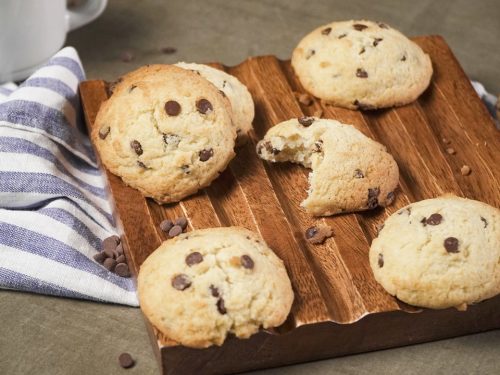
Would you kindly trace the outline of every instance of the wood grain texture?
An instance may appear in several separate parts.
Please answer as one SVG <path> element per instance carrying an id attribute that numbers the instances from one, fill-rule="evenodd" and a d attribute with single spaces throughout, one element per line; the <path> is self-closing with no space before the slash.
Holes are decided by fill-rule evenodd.
<path id="1" fill-rule="evenodd" d="M 295 292 L 295 300 L 287 323 L 271 332 L 261 332 L 248 340 L 228 339 L 223 346 L 200 350 L 185 348 L 162 335 L 147 323 L 163 372 L 168 374 L 205 373 L 226 373 L 287 364 L 438 339 L 500 327 L 500 297 L 475 305 L 464 313 L 451 309 L 436 311 L 417 309 L 400 302 L 386 293 L 374 279 L 368 264 L 369 246 L 380 224 L 392 213 L 411 202 L 434 197 L 448 192 L 500 206 L 500 136 L 487 112 L 449 48 L 440 36 L 414 38 L 431 57 L 435 72 L 430 87 L 416 102 L 400 108 L 365 112 L 353 111 L 326 105 L 317 100 L 310 106 L 299 104 L 293 92 L 304 92 L 288 61 L 280 61 L 272 56 L 250 58 L 236 67 L 213 66 L 234 75 L 247 85 L 255 101 L 256 115 L 249 143 L 237 150 L 237 155 L 228 168 L 210 187 L 176 204 L 161 206 L 128 187 L 117 177 L 106 171 L 110 187 L 123 228 L 126 253 L 135 275 L 144 259 L 166 238 L 157 225 L 164 219 L 185 215 L 189 220 L 189 230 L 209 227 L 239 225 L 259 233 L 285 263 Z M 299 166 L 285 163 L 269 164 L 260 160 L 255 153 L 255 144 L 275 123 L 302 115 L 310 115 L 322 108 L 324 118 L 331 118 L 353 125 L 363 133 L 385 145 L 400 167 L 400 186 L 394 204 L 388 208 L 324 218 L 311 218 L 298 205 L 306 196 L 308 171 Z M 103 81 L 86 81 L 80 87 L 87 124 L 92 128 L 100 103 L 107 97 Z M 333 228 L 335 236 L 321 245 L 311 245 L 303 239 L 304 230 L 319 222 L 324 222 Z M 466 163 L 473 171 L 469 176 L 462 176 L 459 169 Z M 446 147 L 454 147 L 456 155 L 448 155 Z M 443 137 L 452 143 L 444 144 Z"/>

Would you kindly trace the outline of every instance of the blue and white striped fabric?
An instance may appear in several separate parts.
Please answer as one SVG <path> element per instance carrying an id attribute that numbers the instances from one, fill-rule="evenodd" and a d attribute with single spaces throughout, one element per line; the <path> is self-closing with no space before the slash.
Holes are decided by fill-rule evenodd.
<path id="1" fill-rule="evenodd" d="M 19 87 L 12 84 L 0 86 L 0 287 L 53 295 L 138 306 L 138 302 L 133 281 L 128 278 L 122 278 L 108 271 L 91 258 L 101 249 L 101 240 L 117 232 L 107 192 L 106 181 L 99 170 L 88 138 L 82 131 L 84 126 L 77 86 L 85 77 L 78 55 L 73 48 L 68 47 L 62 50 Z"/>

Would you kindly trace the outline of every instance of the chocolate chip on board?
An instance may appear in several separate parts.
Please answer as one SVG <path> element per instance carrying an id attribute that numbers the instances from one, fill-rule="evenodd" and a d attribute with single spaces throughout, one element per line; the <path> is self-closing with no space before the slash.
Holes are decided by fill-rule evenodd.
<path id="1" fill-rule="evenodd" d="M 115 267 L 115 272 L 118 276 L 123 277 L 129 277 L 130 275 L 130 273 L 128 265 L 125 263 L 118 263 Z"/>
<path id="2" fill-rule="evenodd" d="M 182 216 L 182 217 L 177 218 L 174 223 L 175 225 L 179 225 L 184 231 L 186 229 L 188 222 L 186 218 Z"/>
<path id="3" fill-rule="evenodd" d="M 115 259 L 111 258 L 108 258 L 104 260 L 103 266 L 108 270 L 113 272 L 117 263 Z"/>
<path id="4" fill-rule="evenodd" d="M 162 221 L 159 226 L 162 231 L 166 233 L 168 233 L 170 230 L 174 225 L 172 221 L 168 219 L 166 219 Z"/>
<path id="5" fill-rule="evenodd" d="M 105 238 L 102 242 L 103 249 L 104 248 L 110 248 L 115 249 L 118 245 L 121 242 L 119 237 L 115 235 L 112 235 L 112 236 Z"/>
<path id="6" fill-rule="evenodd" d="M 172 278 L 171 284 L 173 288 L 178 289 L 176 290 L 182 291 L 190 287 L 192 283 L 190 279 L 187 275 L 183 274 L 178 274 Z"/>
<path id="7" fill-rule="evenodd" d="M 354 23 L 353 28 L 358 31 L 363 31 L 365 29 L 369 27 L 363 24 L 355 24 Z"/>
<path id="8" fill-rule="evenodd" d="M 123 368 L 131 368 L 133 365 L 134 367 L 135 362 L 131 355 L 128 353 L 121 353 L 118 359 L 120 366 Z"/>
<path id="9" fill-rule="evenodd" d="M 178 225 L 174 225 L 169 231 L 168 233 L 169 237 L 173 238 L 179 235 L 183 232 L 182 228 Z"/>
<path id="10" fill-rule="evenodd" d="M 122 254 L 123 255 L 118 255 L 116 258 L 116 260 L 118 264 L 121 263 L 125 263 L 126 261 L 126 259 L 124 255 Z"/>
<path id="11" fill-rule="evenodd" d="M 93 259 L 100 264 L 102 264 L 107 257 L 105 253 L 103 252 L 99 252 L 93 256 Z"/>

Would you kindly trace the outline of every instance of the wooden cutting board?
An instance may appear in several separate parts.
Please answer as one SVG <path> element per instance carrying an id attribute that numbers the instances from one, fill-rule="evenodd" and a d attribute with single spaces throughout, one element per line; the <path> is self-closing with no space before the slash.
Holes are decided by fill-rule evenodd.
<path id="1" fill-rule="evenodd" d="M 396 109 L 361 112 L 323 105 L 317 100 L 310 106 L 304 106 L 295 99 L 294 92 L 304 92 L 287 61 L 281 61 L 272 56 L 252 57 L 235 67 L 211 64 L 236 76 L 249 88 L 256 105 L 254 132 L 249 143 L 238 151 L 230 166 L 209 188 L 176 204 L 161 206 L 125 185 L 119 178 L 107 172 L 111 191 L 122 226 L 126 254 L 135 276 L 143 260 L 167 237 L 159 228 L 161 220 L 185 215 L 189 220 L 189 230 L 208 227 L 241 225 L 259 233 L 285 263 L 295 291 L 295 302 L 287 322 L 272 332 L 261 332 L 244 341 L 230 337 L 223 346 L 200 350 L 183 347 L 161 334 L 146 321 L 163 374 L 207 374 L 239 372 L 416 343 L 500 328 L 500 297 L 477 304 L 466 311 L 417 309 L 404 304 L 387 294 L 374 280 L 368 261 L 369 247 L 378 227 L 389 215 L 411 202 L 438 196 L 447 192 L 500 206 L 500 134 L 445 41 L 439 35 L 413 39 L 431 56 L 434 68 L 433 80 L 427 91 L 415 103 Z M 341 215 L 319 219 L 311 217 L 298 207 L 306 195 L 308 170 L 289 163 L 266 164 L 257 157 L 254 146 L 275 123 L 295 117 L 312 114 L 319 108 L 323 109 L 323 116 L 353 125 L 366 135 L 385 145 L 400 167 L 400 188 L 392 206 L 363 213 Z M 99 106 L 107 97 L 105 81 L 86 81 L 80 87 L 87 126 L 92 128 Z M 333 228 L 335 236 L 322 245 L 311 245 L 303 239 L 304 230 L 319 222 L 324 222 Z M 466 164 L 473 171 L 464 177 L 459 170 Z M 445 151 L 452 146 L 457 152 L 453 156 Z"/>

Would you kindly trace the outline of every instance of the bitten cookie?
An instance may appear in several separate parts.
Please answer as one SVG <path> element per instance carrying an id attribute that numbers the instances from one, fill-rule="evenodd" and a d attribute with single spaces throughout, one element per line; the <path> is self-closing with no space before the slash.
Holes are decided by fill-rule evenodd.
<path id="1" fill-rule="evenodd" d="M 248 230 L 240 227 L 228 227 L 197 230 L 183 234 L 171 240 L 166 241 L 148 257 L 141 267 L 138 278 L 138 289 L 141 308 L 153 325 L 170 338 L 186 346 L 202 348 L 212 345 L 222 345 L 228 333 L 233 333 L 240 338 L 247 338 L 258 331 L 260 327 L 267 328 L 279 326 L 286 320 L 293 301 L 293 293 L 290 281 L 283 263 L 267 246 L 262 239 Z"/>
<path id="2" fill-rule="evenodd" d="M 91 136 L 103 163 L 111 172 L 121 177 L 125 183 L 161 203 L 175 202 L 207 186 L 223 171 L 234 156 L 234 149 L 236 133 L 232 125 L 229 102 L 213 85 L 195 73 L 171 65 L 149 65 L 141 68 L 124 76 L 114 87 L 112 96 L 101 105 Z"/>
<path id="3" fill-rule="evenodd" d="M 468 305 L 500 294 L 500 210 L 481 202 L 457 197 L 452 195 L 447 195 L 438 198 L 426 200 L 411 204 L 390 216 L 376 239 L 372 243 L 369 254 L 370 264 L 376 279 L 388 293 L 409 304 L 419 306 L 438 309 L 453 307 L 463 309 Z"/>
<path id="4" fill-rule="evenodd" d="M 235 77 L 221 70 L 202 64 L 180 62 L 174 65 L 196 72 L 209 81 L 225 94 L 229 100 L 232 108 L 234 125 L 235 125 L 238 137 L 238 143 L 244 143 L 248 132 L 252 129 L 252 123 L 254 116 L 254 103 L 251 95 L 246 86 Z"/>
<path id="5" fill-rule="evenodd" d="M 304 117 L 297 119 L 292 119 L 278 124 L 271 128 L 257 146 L 257 153 L 262 159 L 274 162 L 291 161 L 312 169 L 309 178 L 310 187 L 308 197 L 300 204 L 308 212 L 317 216 L 323 216 L 370 209 L 391 204 L 395 197 L 394 192 L 398 184 L 399 172 L 395 160 L 386 150 L 384 146 L 365 136 L 351 125 L 346 125 L 334 120 Z"/>
<path id="6" fill-rule="evenodd" d="M 421 48 L 398 31 L 383 23 L 351 20 L 342 22 L 335 22 L 319 27 L 301 40 L 292 55 L 292 66 L 305 89 L 314 95 L 342 107 L 365 110 L 403 105 L 414 101 L 428 87 L 432 74 L 432 65 L 429 56 L 423 52 Z"/>

